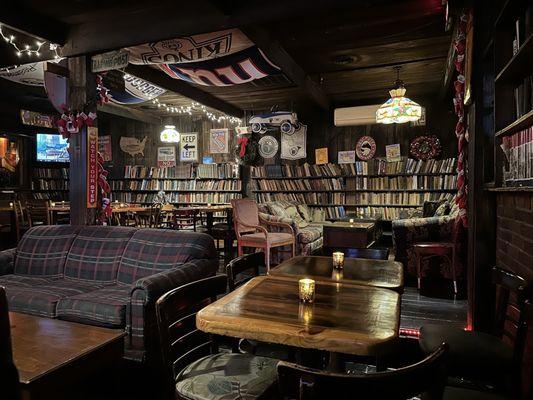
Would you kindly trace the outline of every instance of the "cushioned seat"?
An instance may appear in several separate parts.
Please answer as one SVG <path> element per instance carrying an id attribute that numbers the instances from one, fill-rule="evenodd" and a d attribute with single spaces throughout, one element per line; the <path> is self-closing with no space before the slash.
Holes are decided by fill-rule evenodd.
<path id="1" fill-rule="evenodd" d="M 442 325 L 426 325 L 420 328 L 420 335 L 419 342 L 422 349 L 426 354 L 430 352 L 444 342 L 449 345 L 448 368 L 450 375 L 455 376 L 477 376 L 481 377 L 492 376 L 499 376 L 502 372 L 506 372 L 512 367 L 513 357 L 513 349 L 501 341 L 498 337 L 480 332 L 472 332 Z"/>
<path id="2" fill-rule="evenodd" d="M 7 287 L 6 289 L 9 305 L 11 311 L 26 313 L 46 317 L 56 317 L 56 308 L 57 304 L 61 299 L 72 296 L 93 291 L 101 288 L 105 285 L 95 282 L 76 281 L 69 279 L 59 279 L 48 284 L 31 287 Z"/>
<path id="3" fill-rule="evenodd" d="M 214 400 L 237 399 L 250 400 L 255 399 L 261 395 L 276 382 L 277 376 L 276 368 L 277 360 L 264 357 L 259 357 L 243 354 L 222 353 L 208 356 L 200 359 L 192 363 L 179 373 L 176 379 L 176 391 L 186 398 L 197 400 Z"/>
<path id="4" fill-rule="evenodd" d="M 59 318 L 88 324 L 116 328 L 124 327 L 126 324 L 126 309 L 130 299 L 131 285 L 114 285 L 86 293 L 83 293 L 60 300 L 58 304 L 56 313 Z"/>
<path id="5" fill-rule="evenodd" d="M 10 275 L 6 275 L 4 276 L 0 276 L 0 286 L 19 287 L 31 287 L 39 285 L 48 284 L 59 279 L 59 278 L 46 277 L 38 276 Z"/>
<path id="6" fill-rule="evenodd" d="M 311 243 L 321 238 L 323 234 L 323 227 L 321 226 L 308 226 L 308 227 L 301 229 L 298 235 L 298 239 L 300 243 L 302 243 L 306 244 Z"/>
<path id="7" fill-rule="evenodd" d="M 275 245 L 286 242 L 292 240 L 293 236 L 292 234 L 281 232 L 270 232 L 268 233 L 270 244 Z M 240 236 L 248 243 L 255 242 L 259 244 L 265 244 L 265 233 L 254 233 L 252 234 L 244 234 Z"/>

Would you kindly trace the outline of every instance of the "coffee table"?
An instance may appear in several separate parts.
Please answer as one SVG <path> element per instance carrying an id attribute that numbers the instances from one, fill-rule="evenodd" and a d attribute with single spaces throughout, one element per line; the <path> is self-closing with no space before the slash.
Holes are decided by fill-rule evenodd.
<path id="1" fill-rule="evenodd" d="M 330 224 L 323 225 L 323 246 L 328 249 L 361 248 L 369 248 L 375 241 L 375 222 L 346 222 L 343 221 Z"/>
<path id="2" fill-rule="evenodd" d="M 14 363 L 18 370 L 23 393 L 23 399 L 40 399 L 57 398 L 57 392 L 61 392 L 64 387 L 77 381 L 105 365 L 109 365 L 122 359 L 124 346 L 123 339 L 125 333 L 121 330 L 110 329 L 11 312 L 10 317 L 13 354 Z"/>

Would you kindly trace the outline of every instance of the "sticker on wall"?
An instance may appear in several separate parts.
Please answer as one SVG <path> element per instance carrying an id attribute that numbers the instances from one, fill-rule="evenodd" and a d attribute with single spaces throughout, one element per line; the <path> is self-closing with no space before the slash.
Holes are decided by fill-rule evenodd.
<path id="1" fill-rule="evenodd" d="M 317 148 L 319 149 L 315 149 L 315 162 L 317 165 L 320 164 L 327 164 L 328 162 L 328 148 Z"/>
<path id="2" fill-rule="evenodd" d="M 122 151 L 132 156 L 139 154 L 144 156 L 144 151 L 148 137 L 144 137 L 141 141 L 137 138 L 133 137 L 120 137 L 119 145 Z"/>
<path id="3" fill-rule="evenodd" d="M 174 146 L 166 146 L 164 147 L 158 147 L 157 158 L 157 165 L 159 168 L 168 167 L 176 167 L 176 152 Z"/>
<path id="4" fill-rule="evenodd" d="M 272 136 L 267 135 L 262 137 L 259 141 L 259 154 L 264 158 L 271 158 L 275 156 L 278 151 L 279 145 L 276 139 Z"/>
<path id="5" fill-rule="evenodd" d="M 298 129 L 296 129 L 293 134 L 281 133 L 281 159 L 294 160 L 305 158 L 307 157 L 306 148 L 306 137 L 307 125 L 300 124 Z"/>
<path id="6" fill-rule="evenodd" d="M 198 133 L 185 133 L 181 134 L 180 147 L 180 161 L 190 162 L 191 161 L 193 162 L 198 161 Z"/>
<path id="7" fill-rule="evenodd" d="M 387 162 L 393 162 L 400 161 L 401 159 L 400 144 L 393 144 L 391 145 L 387 145 L 386 148 L 386 158 Z"/>
<path id="8" fill-rule="evenodd" d="M 112 145 L 111 138 L 110 134 L 105 136 L 99 136 L 98 139 L 98 151 L 102 157 L 104 162 L 108 162 L 112 161 Z"/>
<path id="9" fill-rule="evenodd" d="M 355 153 L 354 149 L 349 151 L 339 151 L 338 154 L 338 163 L 340 164 L 344 164 L 355 163 Z"/>
<path id="10" fill-rule="evenodd" d="M 357 141 L 356 148 L 356 153 L 359 159 L 364 160 L 369 160 L 373 158 L 375 154 L 376 150 L 376 144 L 373 138 L 369 136 L 363 136 Z"/>
<path id="11" fill-rule="evenodd" d="M 211 129 L 209 139 L 209 149 L 211 154 L 228 153 L 229 151 L 229 128 L 222 128 L 220 129 Z"/>

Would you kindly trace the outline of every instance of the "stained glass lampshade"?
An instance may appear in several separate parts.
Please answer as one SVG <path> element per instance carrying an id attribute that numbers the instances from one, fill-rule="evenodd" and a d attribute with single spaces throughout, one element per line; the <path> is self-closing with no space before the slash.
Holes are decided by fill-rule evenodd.
<path id="1" fill-rule="evenodd" d="M 416 121 L 420 119 L 422 113 L 421 106 L 407 97 L 404 97 L 406 90 L 402 85 L 389 91 L 391 98 L 378 108 L 376 112 L 376 122 L 384 124 L 399 123 L 404 123 L 412 121 Z"/>

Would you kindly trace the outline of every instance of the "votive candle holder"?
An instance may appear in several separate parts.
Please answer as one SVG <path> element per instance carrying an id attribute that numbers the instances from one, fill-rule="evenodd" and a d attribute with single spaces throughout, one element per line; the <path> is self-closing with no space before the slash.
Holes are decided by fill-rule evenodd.
<path id="1" fill-rule="evenodd" d="M 313 279 L 305 278 L 299 280 L 299 300 L 305 303 L 311 303 L 314 301 L 315 295 L 315 282 Z"/>

